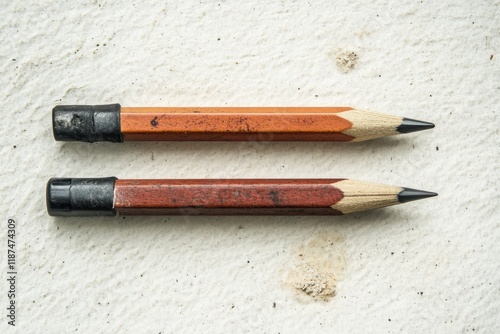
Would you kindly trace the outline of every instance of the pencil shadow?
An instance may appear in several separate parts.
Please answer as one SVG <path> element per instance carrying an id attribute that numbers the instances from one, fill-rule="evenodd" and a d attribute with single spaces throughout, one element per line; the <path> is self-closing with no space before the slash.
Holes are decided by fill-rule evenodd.
<path id="1" fill-rule="evenodd" d="M 180 233 L 192 233 L 196 235 L 198 231 L 207 229 L 221 232 L 238 229 L 257 230 L 261 233 L 274 234 L 278 237 L 285 234 L 307 233 L 319 228 L 327 228 L 333 226 L 338 229 L 354 228 L 369 225 L 375 226 L 410 219 L 402 210 L 395 212 L 389 208 L 381 209 L 343 216 L 128 216 L 106 217 L 53 217 L 53 222 L 60 229 L 67 231 L 87 229 L 88 230 L 97 230 L 101 236 L 106 234 L 115 235 L 121 231 L 129 231 L 126 233 L 140 233 L 143 238 L 149 234 L 154 235 L 165 233 L 165 235 Z"/>
<path id="2" fill-rule="evenodd" d="M 59 153 L 69 157 L 76 157 L 91 155 L 95 158 L 128 156 L 155 155 L 195 156 L 200 157 L 223 153 L 229 155 L 237 153 L 241 155 L 252 154 L 266 155 L 281 159 L 288 157 L 300 156 L 306 154 L 310 155 L 325 154 L 340 154 L 359 155 L 376 152 L 380 154 L 386 154 L 393 153 L 397 150 L 406 151 L 412 144 L 412 138 L 403 136 L 394 136 L 363 142 L 351 142 L 347 143 L 337 142 L 279 142 L 257 141 L 235 142 L 210 142 L 194 141 L 146 142 L 102 143 L 65 142 L 60 144 Z"/>

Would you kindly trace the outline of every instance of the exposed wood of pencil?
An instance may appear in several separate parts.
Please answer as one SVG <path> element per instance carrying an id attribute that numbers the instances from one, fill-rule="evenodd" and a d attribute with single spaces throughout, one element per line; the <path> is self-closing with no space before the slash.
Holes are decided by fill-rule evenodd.
<path id="1" fill-rule="evenodd" d="M 170 180 L 117 180 L 115 184 L 114 199 L 114 208 L 118 214 L 127 215 L 235 215 L 239 214 L 250 215 L 339 215 L 378 208 L 391 205 L 398 204 L 398 194 L 402 192 L 404 188 L 342 179 L 243 179 L 221 180 Z"/>
<path id="2" fill-rule="evenodd" d="M 120 114 L 121 132 L 125 140 L 133 141 L 188 140 L 204 140 L 245 141 L 252 140 L 275 141 L 359 141 L 399 134 L 398 127 L 404 122 L 402 117 L 354 109 L 350 107 L 226 107 L 183 108 L 169 107 L 122 107 Z"/>

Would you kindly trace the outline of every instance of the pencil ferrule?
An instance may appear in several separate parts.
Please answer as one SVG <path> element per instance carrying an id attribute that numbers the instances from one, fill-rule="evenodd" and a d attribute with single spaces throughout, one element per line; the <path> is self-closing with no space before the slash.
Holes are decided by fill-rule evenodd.
<path id="1" fill-rule="evenodd" d="M 51 216 L 113 216 L 117 214 L 114 208 L 114 192 L 116 177 L 107 177 L 105 178 L 53 178 L 48 181 L 47 188 L 47 207 L 48 211 Z"/>
<path id="2" fill-rule="evenodd" d="M 53 130 L 54 136 L 57 141 L 80 141 L 93 143 L 98 141 L 119 142 L 123 142 L 123 138 L 120 126 L 120 110 L 121 108 L 119 104 L 110 104 L 108 105 L 66 105 L 56 106 L 53 110 Z"/>

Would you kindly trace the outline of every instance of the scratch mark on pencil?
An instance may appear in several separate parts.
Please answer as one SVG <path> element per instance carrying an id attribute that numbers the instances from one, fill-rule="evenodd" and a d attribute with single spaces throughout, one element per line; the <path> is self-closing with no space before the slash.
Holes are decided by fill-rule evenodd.
<path id="1" fill-rule="evenodd" d="M 150 124 L 154 127 L 157 127 L 158 126 L 158 122 L 157 117 L 155 117 L 151 120 Z"/>

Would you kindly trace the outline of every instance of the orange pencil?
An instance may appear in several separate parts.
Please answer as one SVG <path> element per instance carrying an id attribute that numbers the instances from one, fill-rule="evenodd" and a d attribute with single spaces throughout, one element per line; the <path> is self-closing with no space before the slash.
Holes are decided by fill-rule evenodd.
<path id="1" fill-rule="evenodd" d="M 83 141 L 87 142 L 108 141 L 112 142 L 135 141 L 250 141 L 254 140 L 267 141 L 361 141 L 433 128 L 434 124 L 402 117 L 356 109 L 351 107 L 122 107 L 118 104 L 89 106 L 75 105 L 56 106 L 53 110 L 53 130 L 55 139 L 59 141 Z"/>

